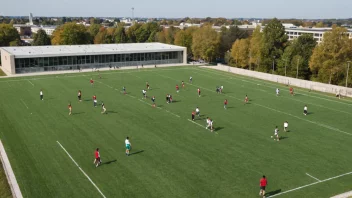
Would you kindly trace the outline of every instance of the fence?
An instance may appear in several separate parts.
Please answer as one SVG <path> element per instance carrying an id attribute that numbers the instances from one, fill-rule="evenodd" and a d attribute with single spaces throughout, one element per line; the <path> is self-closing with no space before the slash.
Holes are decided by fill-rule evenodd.
<path id="1" fill-rule="evenodd" d="M 228 66 L 220 64 L 216 65 L 218 66 L 206 67 L 209 68 L 229 72 L 241 75 L 260 79 L 279 83 L 307 89 L 322 92 L 334 94 L 340 94 L 348 97 L 352 97 L 352 88 L 348 88 L 340 86 L 327 84 L 316 82 L 305 80 L 282 76 L 265 73 L 248 70 Z"/>

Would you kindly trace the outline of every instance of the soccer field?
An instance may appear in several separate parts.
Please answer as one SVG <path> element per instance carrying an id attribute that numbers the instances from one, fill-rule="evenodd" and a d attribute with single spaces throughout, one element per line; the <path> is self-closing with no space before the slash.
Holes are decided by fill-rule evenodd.
<path id="1" fill-rule="evenodd" d="M 174 67 L 139 70 L 102 71 L 100 79 L 97 72 L 0 79 L 0 88 L 3 101 L 0 104 L 0 135 L 20 187 L 24 197 L 203 197 L 257 197 L 259 192 L 259 180 L 263 174 L 268 178 L 267 196 L 284 197 L 329 197 L 352 189 L 352 130 L 352 101 L 347 99 L 338 99 L 332 96 L 296 88 L 296 96 L 291 96 L 287 86 L 203 68 L 193 67 Z M 96 168 L 93 164 L 95 148 L 99 148 L 103 164 Z M 131 156 L 126 156 L 124 141 L 128 135 L 133 147 Z M 205 129 L 207 116 L 214 120 L 215 132 Z M 279 142 L 272 140 L 275 126 L 279 127 L 281 139 Z M 191 113 L 198 106 L 202 115 L 191 122 Z M 147 80 L 151 89 L 147 91 L 148 99 L 142 99 L 142 89 L 146 89 Z M 168 105 L 165 100 L 166 94 L 172 94 L 174 102 Z M 283 132 L 283 121 L 289 122 L 289 132 Z M 223 94 L 216 94 L 215 87 L 224 86 Z M 101 101 L 106 105 L 107 114 L 101 114 Z M 98 107 L 93 107 L 92 96 L 97 95 Z M 157 108 L 152 107 L 151 96 L 155 96 Z M 223 103 L 226 98 L 229 102 L 228 109 L 224 110 Z M 71 102 L 73 115 L 68 116 L 68 106 Z M 303 115 L 304 104 L 308 106 L 308 116 Z M 39 100 L 40 88 L 44 93 L 44 101 Z M 82 103 L 77 98 L 78 90 L 82 91 Z M 281 96 L 277 97 L 274 90 L 278 87 L 281 91 Z M 248 104 L 243 104 L 246 93 L 250 100 Z M 176 94 L 175 85 L 180 85 L 180 92 Z M 121 92 L 124 85 L 127 90 L 126 96 Z M 201 98 L 197 94 L 197 88 L 201 88 Z M 189 83 L 189 76 L 193 76 L 193 84 Z M 90 78 L 94 79 L 94 86 L 90 86 Z M 185 83 L 185 89 L 181 85 L 182 79 Z"/>

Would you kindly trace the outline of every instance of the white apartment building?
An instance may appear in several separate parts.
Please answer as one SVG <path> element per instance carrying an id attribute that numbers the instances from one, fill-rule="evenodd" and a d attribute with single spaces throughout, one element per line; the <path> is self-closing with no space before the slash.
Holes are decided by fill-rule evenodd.
<path id="1" fill-rule="evenodd" d="M 313 38 L 316 39 L 317 43 L 321 43 L 323 39 L 323 34 L 326 32 L 331 31 L 332 28 L 303 28 L 299 27 L 301 28 L 285 28 L 285 30 L 289 40 L 293 40 L 297 38 L 303 34 L 309 34 L 313 35 Z M 352 39 L 352 29 L 348 29 L 349 38 Z"/>

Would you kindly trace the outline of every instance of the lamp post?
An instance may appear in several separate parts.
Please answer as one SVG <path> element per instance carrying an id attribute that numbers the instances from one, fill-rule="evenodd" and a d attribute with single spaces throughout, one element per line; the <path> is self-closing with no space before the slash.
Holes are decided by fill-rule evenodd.
<path id="1" fill-rule="evenodd" d="M 350 63 L 352 61 L 347 61 L 348 66 L 347 67 L 346 83 L 346 89 L 348 85 L 348 78 Z"/>
<path id="2" fill-rule="evenodd" d="M 272 68 L 273 66 L 272 71 L 273 74 L 274 72 L 275 67 L 274 69 L 275 61 L 275 56 L 273 56 L 273 61 Z"/>
<path id="3" fill-rule="evenodd" d="M 286 73 L 287 69 L 287 59 L 283 59 L 285 62 L 285 78 L 287 73 L 287 71 Z"/>
<path id="4" fill-rule="evenodd" d="M 297 77 L 298 79 L 298 70 L 300 58 L 298 58 L 297 65 L 296 79 Z"/>

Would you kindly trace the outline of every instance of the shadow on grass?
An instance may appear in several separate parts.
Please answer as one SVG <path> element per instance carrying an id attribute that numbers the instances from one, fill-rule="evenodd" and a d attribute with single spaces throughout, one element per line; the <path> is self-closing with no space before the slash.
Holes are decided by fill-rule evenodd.
<path id="1" fill-rule="evenodd" d="M 274 191 L 268 192 L 264 195 L 267 197 L 272 196 L 281 192 L 281 189 L 279 189 Z"/>
<path id="2" fill-rule="evenodd" d="M 117 161 L 116 159 L 114 160 L 113 160 L 102 163 L 102 165 L 108 165 Z"/>
<path id="3" fill-rule="evenodd" d="M 111 113 L 115 114 L 119 112 L 113 111 L 106 111 L 106 114 Z"/>
<path id="4" fill-rule="evenodd" d="M 139 154 L 144 152 L 144 150 L 140 150 L 132 153 L 130 153 L 130 155 L 134 155 Z"/>
<path id="5" fill-rule="evenodd" d="M 216 127 L 215 126 L 214 131 L 216 131 L 216 132 L 221 130 L 225 128 L 223 127 Z"/>
<path id="6" fill-rule="evenodd" d="M 174 100 L 170 103 L 176 103 L 181 102 L 181 100 Z"/>
<path id="7" fill-rule="evenodd" d="M 76 115 L 83 114 L 86 112 L 79 112 L 75 113 L 72 113 L 72 115 Z"/>
<path id="8" fill-rule="evenodd" d="M 280 140 L 288 139 L 288 137 L 280 137 Z"/>

